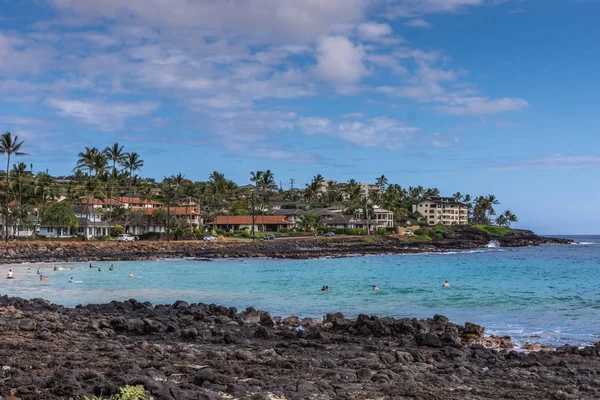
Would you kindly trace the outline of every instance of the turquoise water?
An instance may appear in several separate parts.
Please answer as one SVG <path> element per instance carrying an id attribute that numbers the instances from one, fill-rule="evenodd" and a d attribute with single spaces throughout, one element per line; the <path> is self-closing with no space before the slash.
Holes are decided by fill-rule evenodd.
<path id="1" fill-rule="evenodd" d="M 101 272 L 89 268 L 86 263 L 3 265 L 0 270 L 4 274 L 12 267 L 16 280 L 2 280 L 0 294 L 30 298 L 39 297 L 67 306 L 133 298 L 154 303 L 171 303 L 180 299 L 190 302 L 214 303 L 241 309 L 250 306 L 283 316 L 295 315 L 321 318 L 324 313 L 340 311 L 349 316 L 355 316 L 361 313 L 383 316 L 427 318 L 437 314 L 447 315 L 455 323 L 475 322 L 487 327 L 486 333 L 510 334 L 518 343 L 536 341 L 555 346 L 564 344 L 585 345 L 600 340 L 600 236 L 574 238 L 582 244 L 568 245 L 545 245 L 540 247 L 505 249 L 495 248 L 450 252 L 443 254 L 396 255 L 307 260 L 230 259 L 205 262 L 181 259 L 131 262 L 115 262 L 115 271 L 109 271 L 107 262 L 93 263 L 103 267 Z M 34 271 L 40 267 L 48 282 L 40 282 Z M 322 285 L 329 285 L 329 292 L 320 292 Z M 440 287 L 445 280 L 450 282 L 450 288 Z M 377 285 L 382 291 L 373 291 L 370 285 Z M 76 283 L 67 282 L 72 276 Z M 131 271 L 135 278 L 127 277 Z"/>

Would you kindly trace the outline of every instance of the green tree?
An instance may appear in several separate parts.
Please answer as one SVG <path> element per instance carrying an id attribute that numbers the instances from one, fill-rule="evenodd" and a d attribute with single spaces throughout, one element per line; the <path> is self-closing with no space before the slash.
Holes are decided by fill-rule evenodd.
<path id="1" fill-rule="evenodd" d="M 386 176 L 384 175 L 379 176 L 381 177 L 376 178 L 376 184 L 379 185 L 382 191 L 385 190 L 389 182 Z"/>
<path id="2" fill-rule="evenodd" d="M 144 162 L 141 158 L 139 154 L 134 152 L 124 154 L 124 159 L 119 162 L 122 167 L 126 169 L 129 173 L 130 185 L 130 191 L 132 190 L 133 184 L 133 173 L 136 171 L 140 171 L 143 166 L 144 166 Z"/>
<path id="3" fill-rule="evenodd" d="M 311 214 L 306 214 L 301 216 L 300 217 L 300 225 L 304 231 L 319 229 L 318 228 L 325 225 L 325 221 L 323 217 L 319 215 Z"/>
<path id="4" fill-rule="evenodd" d="M 118 176 L 117 164 L 120 165 L 126 160 L 128 154 L 123 151 L 124 147 L 115 142 L 113 145 L 104 149 L 103 154 L 106 159 L 110 162 L 112 162 L 112 167 L 110 171 L 110 177 L 108 180 L 108 187 L 109 225 L 109 229 L 112 227 L 113 209 L 116 205 L 116 201 L 113 197 L 113 194 L 116 188 L 115 187 L 119 177 Z"/>
<path id="5" fill-rule="evenodd" d="M 42 212 L 42 223 L 47 224 L 58 229 L 58 236 L 60 236 L 62 228 L 76 228 L 79 226 L 77 218 L 73 210 L 71 203 L 67 201 L 61 201 L 54 203 L 47 207 Z"/>
<path id="6" fill-rule="evenodd" d="M 160 202 L 167 208 L 167 213 L 165 226 L 167 233 L 167 242 L 171 241 L 170 240 L 171 216 L 171 208 L 176 207 L 179 203 L 181 199 L 181 193 L 174 177 L 164 179 L 160 186 L 160 193 L 157 197 Z"/>
<path id="7" fill-rule="evenodd" d="M 24 141 L 19 141 L 16 135 L 13 137 L 11 133 L 7 131 L 0 137 L 0 154 L 7 155 L 6 177 L 5 188 L 5 196 L 4 200 L 5 220 L 4 222 L 5 226 L 5 241 L 8 242 L 9 232 L 8 225 L 9 227 L 9 207 L 10 197 L 9 193 L 10 189 L 10 176 L 9 172 L 11 156 L 24 156 L 28 155 L 27 153 L 20 151 Z"/>

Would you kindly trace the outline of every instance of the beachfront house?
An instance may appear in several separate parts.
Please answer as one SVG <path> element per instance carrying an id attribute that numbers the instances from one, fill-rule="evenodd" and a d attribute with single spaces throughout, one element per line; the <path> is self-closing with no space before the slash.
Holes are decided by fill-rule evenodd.
<path id="1" fill-rule="evenodd" d="M 285 216 L 281 215 L 265 215 L 245 216 L 240 216 L 218 215 L 213 222 L 207 223 L 215 229 L 224 230 L 235 230 L 252 229 L 253 223 L 255 231 L 260 232 L 277 232 L 284 228 L 288 229 L 294 226 L 294 222 L 291 222 L 285 219 Z"/>
<path id="2" fill-rule="evenodd" d="M 434 225 L 438 224 L 447 225 L 464 225 L 468 224 L 468 210 L 467 205 L 458 201 L 452 197 L 445 197 L 431 196 L 417 204 L 413 205 L 413 212 L 418 212 L 424 216 L 428 225 Z"/>
<path id="3" fill-rule="evenodd" d="M 296 226 L 299 226 L 302 216 L 310 213 L 301 209 L 277 209 L 271 211 L 270 215 L 275 216 L 282 216 L 288 221 L 292 223 Z"/>
<path id="4" fill-rule="evenodd" d="M 375 225 L 380 228 L 394 228 L 394 213 L 388 210 L 381 208 L 375 205 L 372 210 L 369 214 L 369 216 L 373 221 Z M 360 209 L 356 217 L 363 219 L 365 218 L 364 212 Z"/>

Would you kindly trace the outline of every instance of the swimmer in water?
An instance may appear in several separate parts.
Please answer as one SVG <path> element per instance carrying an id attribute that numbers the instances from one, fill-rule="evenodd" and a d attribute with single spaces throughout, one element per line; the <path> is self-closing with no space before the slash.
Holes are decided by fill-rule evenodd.
<path id="1" fill-rule="evenodd" d="M 103 270 L 99 267 L 98 266 L 98 271 L 102 271 Z"/>
<path id="2" fill-rule="evenodd" d="M 28 267 L 28 269 L 27 273 L 31 273 L 32 272 L 30 267 L 29 269 Z"/>
<path id="3" fill-rule="evenodd" d="M 40 281 L 47 282 L 47 279 L 44 278 L 42 274 L 40 274 Z"/>
<path id="4" fill-rule="evenodd" d="M 447 281 L 445 281 L 442 286 L 448 288 L 446 287 L 450 287 L 449 282 Z"/>
<path id="5" fill-rule="evenodd" d="M 6 279 L 13 279 L 13 274 L 12 269 L 8 269 L 10 270 L 8 271 Z"/>
<path id="6" fill-rule="evenodd" d="M 91 262 L 90 261 L 89 268 L 93 268 L 93 266 Z"/>
<path id="7" fill-rule="evenodd" d="M 41 271 L 39 267 L 36 272 L 36 274 L 39 274 L 37 275 L 41 274 Z"/>
<path id="8" fill-rule="evenodd" d="M 73 282 L 73 278 L 72 276 L 68 282 L 69 283 L 73 283 L 74 281 Z"/>
<path id="9" fill-rule="evenodd" d="M 372 289 L 377 291 L 382 290 L 376 286 L 377 285 L 372 285 Z"/>
<path id="10" fill-rule="evenodd" d="M 110 271 L 114 270 L 114 266 L 111 264 L 111 266 L 109 268 Z"/>
<path id="11" fill-rule="evenodd" d="M 54 271 L 57 271 L 58 269 L 55 265 L 53 268 Z"/>
<path id="12" fill-rule="evenodd" d="M 322 291 L 328 291 L 329 287 L 328 289 L 328 286 L 323 286 L 321 290 Z"/>
<path id="13" fill-rule="evenodd" d="M 131 271 L 129 274 L 129 277 L 134 277 L 134 276 Z"/>

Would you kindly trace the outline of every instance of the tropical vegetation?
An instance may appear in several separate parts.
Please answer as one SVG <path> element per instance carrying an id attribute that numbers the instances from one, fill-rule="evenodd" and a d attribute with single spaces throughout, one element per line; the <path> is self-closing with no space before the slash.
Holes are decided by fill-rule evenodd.
<path id="1" fill-rule="evenodd" d="M 206 181 L 191 181 L 181 173 L 158 180 L 141 176 L 144 161 L 137 152 L 130 151 L 116 142 L 104 148 L 86 147 L 78 153 L 75 166 L 69 176 L 52 176 L 47 173 L 34 171 L 19 159 L 12 166 L 10 162 L 29 155 L 25 152 L 28 143 L 7 132 L 0 136 L 0 155 L 6 155 L 6 169 L 0 172 L 0 198 L 4 222 L 2 235 L 4 240 L 27 228 L 34 235 L 43 224 L 64 228 L 77 228 L 77 219 L 68 209 L 71 204 L 91 205 L 101 203 L 102 220 L 107 222 L 112 233 L 131 227 L 160 223 L 170 235 L 178 236 L 202 232 L 204 227 L 186 217 L 193 212 L 202 212 L 204 222 L 213 221 L 217 215 L 264 215 L 270 212 L 275 204 L 280 209 L 298 208 L 309 212 L 301 217 L 299 227 L 304 230 L 316 231 L 324 227 L 323 217 L 310 213 L 313 209 L 333 207 L 344 210 L 345 214 L 364 217 L 372 215 L 377 207 L 393 213 L 398 225 L 409 222 L 424 224 L 423 215 L 412 211 L 412 206 L 431 196 L 440 196 L 438 188 L 425 188 L 421 186 L 404 186 L 390 182 L 384 174 L 376 177 L 373 191 L 354 179 L 342 182 L 327 180 L 320 174 L 315 175 L 305 187 L 285 190 L 278 186 L 273 172 L 269 169 L 252 171 L 249 178 L 252 184 L 239 186 L 221 172 L 215 170 L 209 173 Z M 493 194 L 475 197 L 468 194 L 454 193 L 453 198 L 467 206 L 470 223 L 486 226 L 493 225 L 508 228 L 519 219 L 509 210 L 497 214 L 499 201 Z M 132 198 L 157 204 L 151 213 L 118 203 L 116 198 Z"/>

